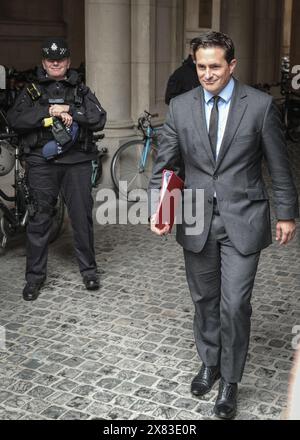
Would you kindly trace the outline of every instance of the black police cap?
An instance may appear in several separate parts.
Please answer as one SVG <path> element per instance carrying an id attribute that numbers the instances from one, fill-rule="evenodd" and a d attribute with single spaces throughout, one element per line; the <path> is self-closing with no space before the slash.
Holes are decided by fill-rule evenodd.
<path id="1" fill-rule="evenodd" d="M 67 58 L 70 56 L 70 51 L 68 46 L 66 42 L 63 38 L 50 38 L 46 40 L 45 40 L 42 45 L 42 57 L 47 59 L 56 60 Z"/>

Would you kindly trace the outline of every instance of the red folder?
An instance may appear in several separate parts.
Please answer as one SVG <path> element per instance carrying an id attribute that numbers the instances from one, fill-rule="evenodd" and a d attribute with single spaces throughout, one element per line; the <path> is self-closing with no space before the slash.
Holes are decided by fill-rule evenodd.
<path id="1" fill-rule="evenodd" d="M 160 195 L 160 199 L 158 207 L 156 213 L 156 224 L 155 226 L 159 229 L 163 229 L 166 223 L 170 225 L 169 233 L 170 233 L 174 223 L 176 212 L 177 207 L 180 200 L 182 191 L 184 186 L 183 180 L 176 175 L 173 171 L 168 170 L 164 170 L 162 177 L 162 183 Z"/>

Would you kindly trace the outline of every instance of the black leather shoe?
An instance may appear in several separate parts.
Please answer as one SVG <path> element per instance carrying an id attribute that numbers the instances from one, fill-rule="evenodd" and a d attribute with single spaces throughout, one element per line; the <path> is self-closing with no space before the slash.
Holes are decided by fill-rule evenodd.
<path id="1" fill-rule="evenodd" d="M 43 285 L 45 280 L 43 280 L 39 282 L 27 282 L 23 290 L 23 299 L 26 301 L 33 301 L 37 299 L 40 293 L 40 290 Z"/>
<path id="2" fill-rule="evenodd" d="M 198 374 L 196 375 L 191 384 L 191 391 L 193 395 L 198 396 L 202 396 L 208 393 L 212 388 L 214 384 L 220 377 L 219 367 L 217 366 L 211 367 L 207 367 L 203 364 Z"/>
<path id="3" fill-rule="evenodd" d="M 85 286 L 87 290 L 98 290 L 100 286 L 99 282 L 99 278 L 95 275 L 91 275 L 83 277 L 83 281 Z"/>
<path id="4" fill-rule="evenodd" d="M 234 418 L 236 414 L 237 404 L 237 399 L 238 387 L 237 383 L 228 383 L 222 378 L 220 382 L 218 395 L 215 403 L 214 412 L 217 417 L 224 419 L 230 419 Z"/>

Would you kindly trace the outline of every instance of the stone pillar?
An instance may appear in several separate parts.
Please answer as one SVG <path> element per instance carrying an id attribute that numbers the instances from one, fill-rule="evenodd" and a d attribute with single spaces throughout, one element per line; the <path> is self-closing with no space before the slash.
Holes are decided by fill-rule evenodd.
<path id="1" fill-rule="evenodd" d="M 283 26 L 283 32 L 282 47 L 281 52 L 282 56 L 288 56 L 290 55 L 291 33 L 292 20 L 293 4 L 293 0 L 284 0 L 284 5 Z"/>
<path id="2" fill-rule="evenodd" d="M 236 73 L 237 78 L 246 83 L 251 84 L 261 82 L 268 82 L 270 83 L 278 81 L 280 61 L 282 34 L 282 24 L 283 0 L 223 0 L 222 5 L 221 32 L 222 31 L 230 35 L 235 43 L 236 47 L 236 55 L 238 62 Z"/>
<path id="3" fill-rule="evenodd" d="M 278 81 L 280 76 L 280 67 L 283 21 L 283 0 L 255 0 L 255 30 L 253 42 L 254 48 L 254 64 L 253 81 L 256 83 L 262 82 L 273 83 Z"/>
<path id="4" fill-rule="evenodd" d="M 291 66 L 298 65 L 300 65 L 300 43 L 299 45 L 300 39 L 300 4 L 299 0 L 293 0 L 292 18 L 291 41 L 290 54 L 291 62 Z"/>
<path id="5" fill-rule="evenodd" d="M 145 108 L 152 113 L 159 113 L 159 118 L 154 121 L 156 123 L 163 123 L 167 107 L 164 102 L 165 91 L 168 78 L 175 68 L 179 66 L 181 62 L 183 39 L 183 5 L 182 0 L 132 0 L 132 116 L 135 121 L 139 115 Z"/>
<path id="6" fill-rule="evenodd" d="M 130 0 L 85 0 L 86 55 L 87 75 L 87 83 L 95 92 L 101 101 L 108 114 L 108 122 L 106 128 L 112 130 L 126 130 L 131 129 L 133 125 L 131 117 L 131 4 Z"/>
<path id="7" fill-rule="evenodd" d="M 132 69 L 131 85 L 132 113 L 133 120 L 137 120 L 138 117 L 142 110 L 146 110 L 151 111 L 150 106 L 151 106 L 150 102 L 151 70 L 153 57 L 152 54 L 153 46 L 151 38 L 152 36 L 151 28 L 153 20 L 150 19 L 153 17 L 155 5 L 153 0 L 132 0 L 132 13 L 131 17 L 132 37 L 131 41 L 132 55 L 131 65 Z"/>
<path id="8" fill-rule="evenodd" d="M 151 89 L 152 96 L 151 101 L 154 109 L 159 115 L 163 123 L 167 107 L 165 103 L 165 93 L 168 79 L 170 75 L 176 68 L 180 66 L 184 55 L 183 51 L 184 43 L 184 23 L 183 16 L 184 9 L 182 0 L 156 0 L 155 17 L 155 25 L 152 30 L 153 36 L 153 67 Z"/>
<path id="9" fill-rule="evenodd" d="M 84 0 L 63 0 L 63 16 L 64 22 L 66 26 L 66 38 L 68 42 L 71 52 L 72 66 L 77 68 L 81 63 L 85 61 L 85 40 L 84 17 Z"/>
<path id="10" fill-rule="evenodd" d="M 109 153 L 107 160 L 103 165 L 103 185 L 111 185 L 111 180 L 109 163 L 115 151 L 123 140 L 134 135 L 131 113 L 131 0 L 85 0 L 85 31 L 87 84 L 94 92 L 107 112 L 108 119 L 105 129 L 105 140 L 101 141 L 101 145 L 108 147 Z"/>
<path id="11" fill-rule="evenodd" d="M 153 123 L 164 122 L 167 107 L 164 102 L 165 87 L 170 74 L 173 70 L 174 60 L 182 52 L 183 38 L 183 21 L 182 17 L 183 5 L 183 0 L 85 0 L 85 26 L 87 83 L 99 98 L 108 115 L 108 120 L 105 130 L 106 139 L 100 143 L 109 147 L 109 161 L 120 143 L 139 134 L 135 126 L 138 117 L 144 110 L 148 110 L 152 113 L 159 113 L 159 119 Z M 109 165 L 104 165 L 104 184 L 110 184 Z"/>
<path id="12" fill-rule="evenodd" d="M 253 28 L 254 6 L 254 1 L 244 0 L 223 0 L 221 10 L 221 19 L 220 30 L 230 36 L 234 41 L 236 49 L 236 57 L 238 61 L 237 67 L 235 71 L 235 76 L 242 81 L 249 84 L 252 84 L 253 56 L 254 49 L 253 46 Z"/>

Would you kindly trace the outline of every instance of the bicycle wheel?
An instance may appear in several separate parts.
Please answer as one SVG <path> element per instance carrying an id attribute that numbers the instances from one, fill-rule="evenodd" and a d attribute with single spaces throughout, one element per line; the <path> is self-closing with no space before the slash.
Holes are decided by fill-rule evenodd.
<path id="1" fill-rule="evenodd" d="M 300 125 L 298 126 L 292 127 L 288 127 L 287 130 L 287 135 L 290 140 L 295 143 L 296 143 L 300 142 Z"/>
<path id="2" fill-rule="evenodd" d="M 62 195 L 60 194 L 59 194 L 55 208 L 55 210 L 50 236 L 50 243 L 54 242 L 58 237 L 61 233 L 64 221 L 65 213 L 65 207 Z"/>
<path id="3" fill-rule="evenodd" d="M 4 227 L 4 213 L 0 207 L 0 256 L 4 254 L 5 252 L 5 244 L 7 243 L 4 243 L 4 247 L 2 247 L 3 239 L 4 235 L 2 230 Z"/>
<path id="4" fill-rule="evenodd" d="M 290 102 L 288 106 L 287 104 L 284 109 L 284 125 L 285 123 L 287 137 L 293 142 L 300 142 L 300 107 L 294 106 Z"/>
<path id="5" fill-rule="evenodd" d="M 156 144 L 152 143 L 147 159 L 146 164 L 144 169 L 140 170 L 140 160 L 144 147 L 144 140 L 135 140 L 123 144 L 116 152 L 113 157 L 111 165 L 111 174 L 113 182 L 117 191 L 129 201 L 136 201 L 136 197 L 131 193 L 133 190 L 140 189 L 147 190 L 150 178 L 151 178 L 153 165 L 157 154 L 157 149 Z M 126 182 L 124 187 L 124 183 L 120 184 L 120 182 Z"/>

